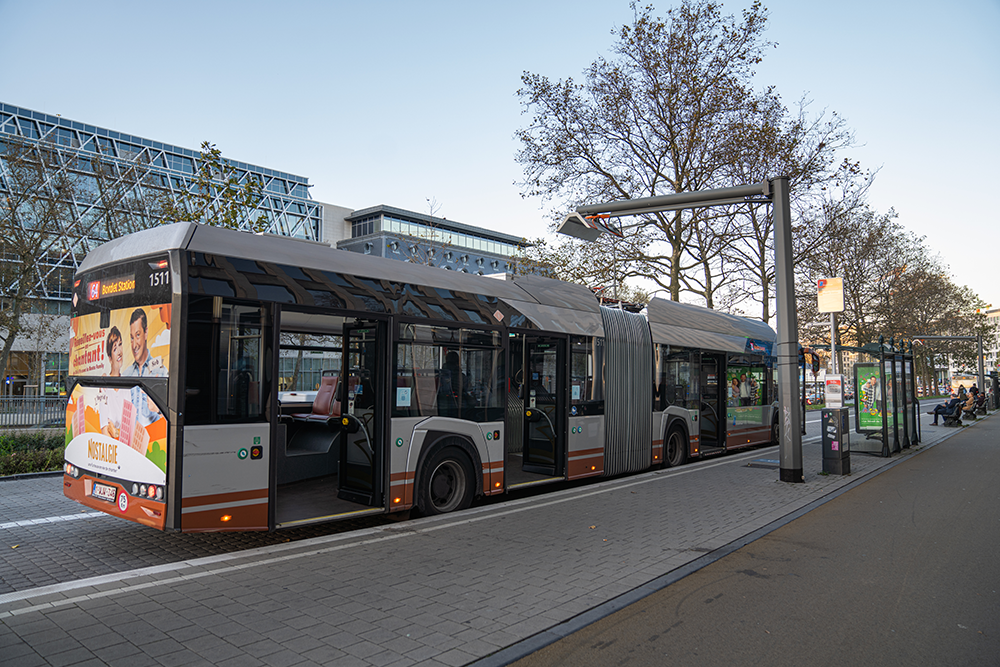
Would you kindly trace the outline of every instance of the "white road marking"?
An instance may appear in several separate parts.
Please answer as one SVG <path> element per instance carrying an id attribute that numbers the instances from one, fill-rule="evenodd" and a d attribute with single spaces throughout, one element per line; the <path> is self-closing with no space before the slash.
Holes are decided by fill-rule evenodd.
<path id="1" fill-rule="evenodd" d="M 3 523 L 0 523 L 0 530 L 4 530 L 17 527 L 22 527 L 36 525 L 49 524 L 81 519 L 110 516 L 103 512 L 89 512 L 85 513 L 22 520 Z"/>

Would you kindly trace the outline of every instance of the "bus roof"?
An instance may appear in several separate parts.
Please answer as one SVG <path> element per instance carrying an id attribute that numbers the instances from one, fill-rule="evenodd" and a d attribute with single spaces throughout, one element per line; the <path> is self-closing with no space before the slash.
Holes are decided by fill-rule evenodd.
<path id="1" fill-rule="evenodd" d="M 715 349 L 738 353 L 746 351 L 748 338 L 772 346 L 776 341 L 776 333 L 763 321 L 729 314 L 693 305 L 655 298 L 648 303 L 646 312 L 654 342 L 690 347 Z"/>
<path id="2" fill-rule="evenodd" d="M 332 271 L 374 280 L 386 280 L 460 292 L 469 292 L 496 297 L 522 314 L 542 330 L 589 336 L 604 336 L 598 297 L 586 286 L 537 276 L 507 276 L 504 280 L 336 249 L 324 243 L 274 235 L 259 235 L 190 222 L 159 226 L 114 239 L 91 251 L 80 265 L 80 272 L 174 249 L 243 258 L 298 267 Z M 775 341 L 775 332 L 763 322 L 660 299 L 653 299 L 647 307 L 647 315 L 655 342 L 743 353 L 748 339 L 771 343 Z"/>

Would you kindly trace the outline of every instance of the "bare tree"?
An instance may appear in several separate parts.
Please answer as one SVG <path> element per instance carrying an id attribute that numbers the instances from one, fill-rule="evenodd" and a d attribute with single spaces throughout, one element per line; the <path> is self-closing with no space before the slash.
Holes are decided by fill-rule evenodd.
<path id="1" fill-rule="evenodd" d="M 516 157 L 524 168 L 523 194 L 556 201 L 562 211 L 581 203 L 636 198 L 726 186 L 732 184 L 726 166 L 754 148 L 734 141 L 735 130 L 762 98 L 751 86 L 753 71 L 768 44 L 762 37 L 767 13 L 757 1 L 739 19 L 721 14 L 721 5 L 711 0 L 685 0 L 662 19 L 633 3 L 634 20 L 617 30 L 612 59 L 598 58 L 585 72 L 583 85 L 570 79 L 554 82 L 543 76 L 525 71 L 518 94 L 526 113 L 532 114 L 528 125 L 516 134 L 522 146 Z M 601 254 L 604 265 L 626 263 L 623 273 L 638 272 L 677 301 L 683 291 L 695 291 L 710 298 L 719 285 L 713 285 L 716 259 L 722 248 L 703 209 L 692 212 L 668 212 L 645 216 L 643 228 L 651 233 L 626 247 L 611 244 L 593 247 L 588 254 Z M 701 271 L 700 284 L 688 275 Z"/>
<path id="2" fill-rule="evenodd" d="M 437 212 L 441 210 L 442 206 L 436 199 L 434 196 L 428 198 L 424 198 L 428 206 L 428 213 L 431 217 L 435 217 L 437 214 Z"/>
<path id="3" fill-rule="evenodd" d="M 101 219 L 100 236 L 106 239 L 112 239 L 162 224 L 170 220 L 169 212 L 174 204 L 170 191 L 162 179 L 166 177 L 155 171 L 147 159 L 138 158 L 130 161 L 112 161 L 95 157 L 90 160 L 87 172 L 80 176 L 91 196 L 77 198 L 86 200 L 83 215 L 95 214 Z M 85 188 L 81 187 L 77 190 L 82 195 Z"/>
<path id="4" fill-rule="evenodd" d="M 757 149 L 728 165 L 731 180 L 742 183 L 761 182 L 774 175 L 788 175 L 792 201 L 797 242 L 792 263 L 799 263 L 808 255 L 821 249 L 831 233 L 831 224 L 863 204 L 875 173 L 863 171 L 858 163 L 847 160 L 838 160 L 838 153 L 854 145 L 854 135 L 836 113 L 809 116 L 807 100 L 800 100 L 796 115 L 790 117 L 775 95 L 755 107 L 738 129 L 739 140 Z M 741 293 L 752 303 L 759 305 L 763 322 L 771 319 L 775 285 L 774 264 L 774 223 L 771 207 L 740 205 L 726 211 L 731 226 L 727 231 L 722 260 L 728 276 L 739 284 Z"/>
<path id="5" fill-rule="evenodd" d="M 215 144 L 205 141 L 202 146 L 192 189 L 185 191 L 165 205 L 164 215 L 174 221 L 191 221 L 234 229 L 244 229 L 259 233 L 268 230 L 269 221 L 264 211 L 258 208 L 263 196 L 263 185 L 259 176 L 248 171 L 237 170 L 222 154 Z"/>
<path id="6" fill-rule="evenodd" d="M 65 273 L 57 268 L 72 250 L 73 239 L 88 235 L 90 231 L 82 221 L 74 220 L 71 209 L 77 179 L 52 147 L 7 135 L 0 142 L 0 275 L 0 334 L 4 340 L 0 352 L 0 369 L 6 368 L 15 339 L 31 329 L 30 312 L 44 312 L 46 280 L 58 282 Z"/>

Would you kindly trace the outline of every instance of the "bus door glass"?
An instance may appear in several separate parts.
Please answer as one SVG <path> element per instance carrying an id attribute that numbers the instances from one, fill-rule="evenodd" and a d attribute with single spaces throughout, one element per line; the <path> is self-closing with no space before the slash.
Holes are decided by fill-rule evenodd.
<path id="1" fill-rule="evenodd" d="M 701 358 L 700 382 L 701 388 L 700 423 L 700 433 L 703 451 L 707 449 L 721 447 L 723 443 L 724 425 L 720 423 L 720 414 L 724 416 L 726 392 L 720 392 L 720 383 L 724 377 L 724 355 L 702 353 Z"/>
<path id="2" fill-rule="evenodd" d="M 384 410 L 381 364 L 386 337 L 384 323 L 377 321 L 359 321 L 344 330 L 343 372 L 340 381 L 342 445 L 340 453 L 339 498 L 372 506 L 381 504 L 382 437 Z"/>
<path id="3" fill-rule="evenodd" d="M 555 476 L 562 474 L 565 433 L 564 423 L 565 413 L 566 338 L 536 337 L 526 336 L 524 346 L 525 415 L 534 414 L 532 418 L 525 418 L 523 464 L 523 471 Z"/>

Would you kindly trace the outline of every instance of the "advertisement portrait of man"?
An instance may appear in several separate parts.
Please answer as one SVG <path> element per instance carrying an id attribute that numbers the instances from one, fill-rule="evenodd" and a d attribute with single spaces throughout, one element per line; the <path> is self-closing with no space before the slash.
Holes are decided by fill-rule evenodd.
<path id="1" fill-rule="evenodd" d="M 129 327 L 131 348 L 133 355 L 133 361 L 128 374 L 132 376 L 147 377 L 166 377 L 166 370 L 162 358 L 151 356 L 147 346 L 147 338 L 148 320 L 145 312 L 142 308 L 138 308 L 133 311 L 130 320 Z"/>

